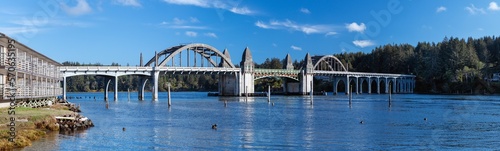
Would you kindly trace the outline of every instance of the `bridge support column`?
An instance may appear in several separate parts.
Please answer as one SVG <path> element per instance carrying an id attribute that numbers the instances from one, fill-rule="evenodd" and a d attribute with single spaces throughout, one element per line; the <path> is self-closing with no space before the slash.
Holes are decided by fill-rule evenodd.
<path id="1" fill-rule="evenodd" d="M 371 77 L 368 77 L 367 81 L 368 83 L 368 94 L 371 94 L 371 90 L 372 92 L 371 88 L 371 84 L 372 80 L 371 82 Z"/>
<path id="2" fill-rule="evenodd" d="M 346 95 L 349 95 L 350 91 L 349 93 L 350 89 L 350 81 L 349 76 L 346 76 L 345 89 L 347 90 L 345 91 Z"/>
<path id="3" fill-rule="evenodd" d="M 143 101 L 144 99 L 144 92 L 146 84 L 148 80 L 149 79 L 142 76 L 140 77 L 139 77 L 138 90 L 138 100 Z"/>
<path id="4" fill-rule="evenodd" d="M 159 71 L 156 71 L 154 68 L 153 75 L 153 85 L 152 100 L 154 101 L 158 101 L 158 85 Z"/>
<path id="5" fill-rule="evenodd" d="M 370 77 L 369 76 L 366 82 L 368 82 L 368 94 L 372 94 L 372 81 Z M 363 91 L 362 88 L 361 91 Z"/>
<path id="6" fill-rule="evenodd" d="M 218 86 L 219 96 L 238 96 L 237 89 L 238 85 L 237 84 L 238 82 L 236 74 L 235 75 L 231 74 L 221 74 L 223 75 L 219 75 L 219 81 Z"/>
<path id="7" fill-rule="evenodd" d="M 397 93 L 396 90 L 397 87 L 396 82 L 397 79 L 395 78 L 391 80 L 393 81 L 392 85 L 392 92 L 393 94 Z"/>
<path id="8" fill-rule="evenodd" d="M 308 95 L 306 94 L 311 93 L 313 92 L 312 90 L 313 88 L 311 83 L 313 82 L 313 76 L 312 74 L 308 74 L 304 73 L 303 75 L 302 73 L 301 84 L 301 89 L 302 91 L 300 92 L 304 95 Z"/>
<path id="9" fill-rule="evenodd" d="M 356 94 L 359 94 L 359 92 L 360 88 L 359 90 L 360 85 L 359 81 L 359 77 L 356 77 Z"/>
<path id="10" fill-rule="evenodd" d="M 333 94 L 336 95 L 337 95 L 338 91 L 337 89 L 338 83 L 339 82 L 337 78 L 338 77 L 334 77 L 333 84 Z"/>
<path id="11" fill-rule="evenodd" d="M 404 85 L 404 80 L 399 78 L 396 78 L 395 82 L 396 80 L 396 85 L 395 89 L 396 87 L 396 92 L 399 93 L 403 93 Z"/>
<path id="12" fill-rule="evenodd" d="M 118 101 L 118 76 L 114 76 L 114 101 Z"/>
<path id="13" fill-rule="evenodd" d="M 413 93 L 414 91 L 415 86 L 416 87 L 415 79 L 413 79 L 411 80 L 410 93 Z"/>
<path id="14" fill-rule="evenodd" d="M 388 84 L 389 85 L 388 79 L 386 76 L 384 83 L 385 81 L 385 88 L 383 89 L 385 89 L 384 93 L 388 93 L 389 88 Z"/>
<path id="15" fill-rule="evenodd" d="M 363 85 L 365 78 L 360 78 L 361 80 L 360 84 L 359 82 L 360 89 L 359 94 L 362 94 L 363 92 Z"/>
<path id="16" fill-rule="evenodd" d="M 377 77 L 377 94 L 380 94 L 380 79 L 381 78 Z"/>
<path id="17" fill-rule="evenodd" d="M 106 87 L 104 93 L 104 100 L 107 101 L 108 101 L 108 95 L 109 85 L 111 81 L 111 79 L 109 79 L 106 85 Z"/>
<path id="18" fill-rule="evenodd" d="M 66 91 L 66 83 L 67 85 L 66 81 L 67 77 L 65 75 L 63 78 L 63 90 L 62 88 L 63 98 L 61 99 L 66 100 L 66 94 L 67 96 Z"/>
<path id="19" fill-rule="evenodd" d="M 403 83 L 402 81 L 403 86 L 402 84 L 403 88 L 402 86 L 403 90 L 402 88 L 403 93 L 409 93 L 409 88 L 408 90 L 409 86 L 408 83 L 409 85 L 409 80 L 407 79 L 402 79 Z"/>
<path id="20" fill-rule="evenodd" d="M 248 94 L 253 94 L 254 92 L 254 77 L 253 73 L 248 73 L 248 72 L 246 73 L 242 73 L 241 77 L 240 79 L 242 84 L 240 86 L 240 91 L 242 91 L 245 96 Z"/>

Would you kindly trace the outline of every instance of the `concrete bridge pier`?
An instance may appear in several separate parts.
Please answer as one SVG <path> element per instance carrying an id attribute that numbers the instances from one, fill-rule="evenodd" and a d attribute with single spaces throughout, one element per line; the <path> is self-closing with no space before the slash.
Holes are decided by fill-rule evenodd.
<path id="1" fill-rule="evenodd" d="M 114 77 L 114 101 L 118 101 L 118 76 L 114 76 L 113 79 Z"/>
<path id="2" fill-rule="evenodd" d="M 372 82 L 371 81 L 371 77 L 369 77 L 367 78 L 368 86 L 368 94 L 371 94 L 372 90 L 371 89 L 372 85 L 371 87 Z"/>
<path id="3" fill-rule="evenodd" d="M 108 95 L 109 85 L 111 81 L 111 79 L 109 79 L 106 85 L 106 87 L 104 91 L 104 100 L 107 101 L 108 101 Z"/>
<path id="4" fill-rule="evenodd" d="M 219 75 L 218 92 L 220 96 L 238 96 L 238 85 L 239 81 L 236 79 L 238 79 L 237 74 L 222 74 L 224 75 Z"/>
<path id="5" fill-rule="evenodd" d="M 218 88 L 218 92 L 220 96 L 239 96 L 239 74 L 235 73 L 236 74 L 220 74 L 219 77 Z M 231 68 L 230 62 L 221 60 L 221 61 L 218 67 L 229 68 Z M 228 50 L 226 48 L 223 52 L 223 55 L 228 58 L 230 58 L 230 55 Z"/>
<path id="6" fill-rule="evenodd" d="M 356 94 L 359 94 L 360 89 L 358 88 L 360 88 L 359 77 L 356 77 L 356 82 L 355 80 L 356 85 L 355 83 L 356 87 Z"/>
<path id="7" fill-rule="evenodd" d="M 312 83 L 313 79 L 313 75 L 314 65 L 313 65 L 311 56 L 307 53 L 304 60 L 306 62 L 303 67 L 303 71 L 301 71 L 300 78 L 299 78 L 301 82 L 301 92 L 303 95 L 307 95 L 308 93 L 312 92 L 313 87 L 312 86 L 310 83 Z"/>
<path id="8" fill-rule="evenodd" d="M 153 82 L 152 99 L 154 101 L 158 101 L 158 83 L 159 75 L 159 71 L 158 71 L 154 69 L 152 74 L 153 74 L 152 78 Z"/>
<path id="9" fill-rule="evenodd" d="M 242 56 L 242 60 L 240 63 L 241 70 L 241 74 L 239 79 L 241 84 L 239 89 L 240 91 L 240 96 L 243 92 L 243 95 L 247 96 L 249 94 L 253 94 L 254 92 L 254 70 L 255 66 L 253 62 L 252 56 L 249 48 L 247 46 L 244 51 Z"/>
<path id="10" fill-rule="evenodd" d="M 114 79 L 114 101 L 118 101 L 118 76 L 111 77 Z M 104 97 L 105 101 L 106 101 L 110 100 L 108 99 L 109 91 L 108 93 L 109 89 L 109 86 L 111 82 L 112 79 L 109 79 L 106 85 L 106 88 L 104 92 Z"/>
<path id="11" fill-rule="evenodd" d="M 66 88 L 67 83 L 66 82 L 67 78 L 65 75 L 63 78 L 63 93 L 62 91 L 63 95 L 63 100 L 66 100 L 67 96 L 65 95 L 67 95 Z"/>
<path id="12" fill-rule="evenodd" d="M 144 92 L 146 84 L 148 80 L 148 78 L 146 78 L 143 76 L 142 75 L 139 79 L 138 90 L 138 99 L 141 101 L 145 100 L 144 99 Z"/>
<path id="13" fill-rule="evenodd" d="M 333 77 L 333 81 L 332 79 L 333 85 L 333 94 L 336 95 L 337 95 L 337 86 L 338 84 L 337 77 Z"/>
<path id="14" fill-rule="evenodd" d="M 346 95 L 350 95 L 348 94 L 352 92 L 348 92 L 350 91 L 350 81 L 349 76 L 346 76 L 345 83 L 344 81 L 345 85 L 345 91 Z"/>
<path id="15" fill-rule="evenodd" d="M 398 79 L 394 78 L 390 81 L 392 81 L 392 87 L 391 85 L 392 89 L 392 93 L 394 94 L 397 93 L 397 88 L 396 90 L 397 86 L 397 82 L 396 82 L 397 80 Z"/>
<path id="16" fill-rule="evenodd" d="M 377 94 L 380 94 L 380 78 L 377 78 L 377 82 L 376 80 L 377 86 Z"/>

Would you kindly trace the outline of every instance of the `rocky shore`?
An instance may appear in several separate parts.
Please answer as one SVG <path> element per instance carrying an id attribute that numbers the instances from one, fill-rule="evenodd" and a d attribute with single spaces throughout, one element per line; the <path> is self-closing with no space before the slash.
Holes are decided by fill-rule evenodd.
<path id="1" fill-rule="evenodd" d="M 83 130 L 94 126 L 92 121 L 88 118 L 78 113 L 82 110 L 77 105 L 64 101 L 56 101 L 56 103 L 49 107 L 37 108 L 32 108 L 20 107 L 16 108 L 16 136 L 13 142 L 8 141 L 10 133 L 8 123 L 10 117 L 7 115 L 7 108 L 0 108 L 0 150 L 10 150 L 16 148 L 20 148 L 31 145 L 31 142 L 39 139 L 45 136 L 48 131 L 58 131 L 61 133 L 71 133 L 78 130 Z"/>

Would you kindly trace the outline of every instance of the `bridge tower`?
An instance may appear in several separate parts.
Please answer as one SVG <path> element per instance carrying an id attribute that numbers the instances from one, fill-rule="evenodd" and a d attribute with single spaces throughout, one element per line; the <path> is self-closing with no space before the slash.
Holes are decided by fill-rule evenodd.
<path id="1" fill-rule="evenodd" d="M 285 57 L 285 62 L 282 64 L 284 65 L 283 69 L 292 70 L 294 69 L 293 63 L 291 58 L 290 54 L 286 54 L 288 55 Z"/>
<path id="2" fill-rule="evenodd" d="M 242 56 L 242 60 L 240 63 L 241 72 L 240 79 L 240 84 L 241 82 L 240 89 L 240 94 L 244 94 L 245 95 L 254 93 L 254 67 L 255 67 L 250 50 L 247 46 L 244 51 Z"/>
<path id="3" fill-rule="evenodd" d="M 219 77 L 218 87 L 219 95 L 222 96 L 239 96 L 238 91 L 238 86 L 239 82 L 237 81 L 238 77 L 237 78 L 238 74 L 220 74 Z M 219 62 L 219 67 L 228 68 L 232 68 L 230 64 L 231 60 L 221 60 L 220 64 Z M 223 52 L 223 56 L 224 55 L 228 58 L 230 58 L 230 55 L 227 49 L 226 48 Z"/>
<path id="4" fill-rule="evenodd" d="M 284 78 L 283 81 L 283 91 L 285 94 L 292 93 L 299 93 L 300 85 L 300 83 L 296 81 L 292 80 L 288 78 Z M 292 61 L 290 54 L 287 54 L 283 63 L 283 69 L 290 70 L 294 70 L 293 62 Z"/>
<path id="5" fill-rule="evenodd" d="M 303 95 L 307 95 L 314 88 L 312 87 L 313 77 L 314 65 L 313 65 L 311 56 L 307 53 L 304 60 L 305 60 L 305 64 L 303 66 L 303 70 L 301 71 L 300 80 L 301 82 L 300 89 L 301 87 L 300 91 Z"/>

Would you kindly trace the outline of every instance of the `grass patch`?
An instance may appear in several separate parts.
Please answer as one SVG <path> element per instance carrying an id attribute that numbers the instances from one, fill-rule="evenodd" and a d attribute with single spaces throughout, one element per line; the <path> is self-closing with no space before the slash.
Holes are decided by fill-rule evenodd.
<path id="1" fill-rule="evenodd" d="M 45 136 L 46 132 L 43 130 L 59 130 L 59 127 L 55 126 L 57 122 L 54 116 L 60 116 L 69 114 L 73 114 L 74 112 L 68 110 L 67 106 L 58 105 L 54 105 L 49 108 L 33 108 L 19 107 L 15 109 L 15 113 L 14 117 L 16 118 L 16 131 L 17 135 L 14 142 L 8 142 L 9 134 L 9 127 L 6 125 L 10 123 L 10 116 L 12 115 L 8 115 L 8 108 L 0 108 L 0 150 L 8 150 L 14 148 L 18 148 L 32 145 L 31 142 Z"/>

